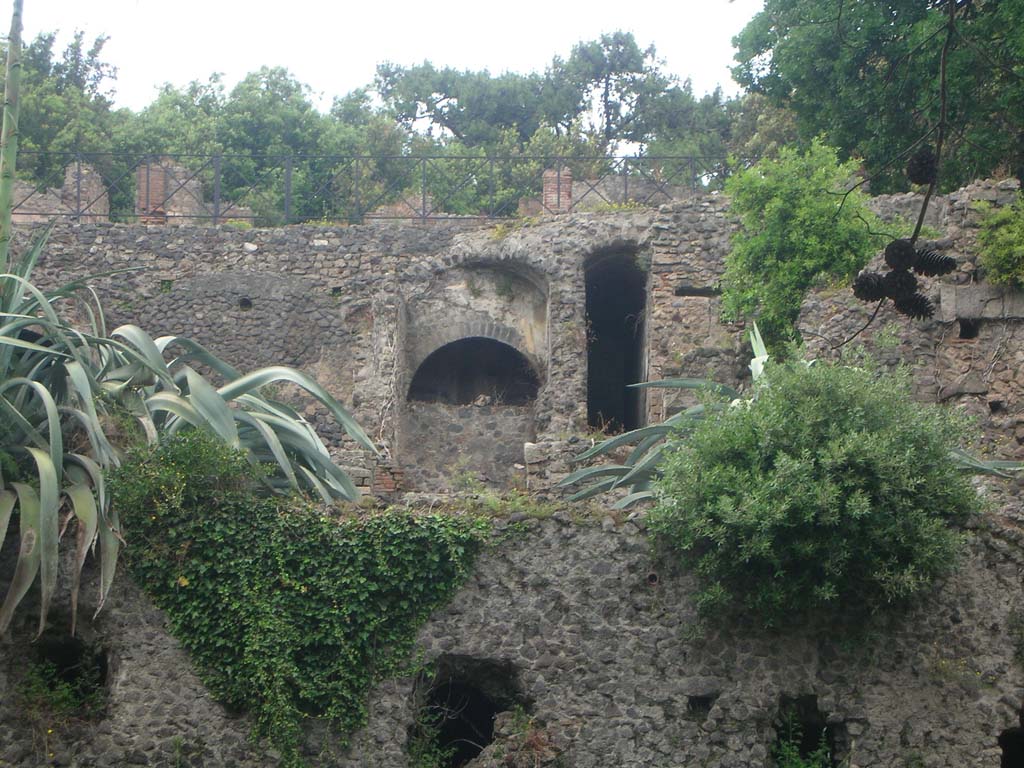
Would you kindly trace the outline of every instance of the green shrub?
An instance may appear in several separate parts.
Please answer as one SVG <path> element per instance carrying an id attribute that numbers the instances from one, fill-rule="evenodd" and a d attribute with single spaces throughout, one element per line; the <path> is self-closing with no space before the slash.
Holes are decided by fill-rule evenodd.
<path id="1" fill-rule="evenodd" d="M 867 262 L 883 241 L 870 233 L 876 219 L 864 205 L 864 197 L 856 189 L 845 195 L 857 170 L 856 162 L 838 163 L 836 151 L 816 140 L 804 154 L 788 147 L 780 151 L 776 159 L 766 159 L 730 178 L 725 187 L 731 199 L 731 212 L 739 218 L 741 227 L 734 236 L 723 279 L 723 309 L 728 316 L 754 316 L 770 346 L 793 336 L 803 297 L 818 279 L 841 280 L 852 278 Z"/>
<path id="2" fill-rule="evenodd" d="M 336 519 L 303 500 L 259 497 L 252 490 L 260 486 L 245 458 L 196 429 L 136 457 L 112 478 L 114 502 L 134 534 L 127 558 L 131 573 L 169 616 L 173 631 L 188 649 L 212 694 L 229 706 L 253 713 L 258 734 L 268 736 L 286 755 L 288 764 L 299 764 L 300 723 L 307 716 L 324 717 L 345 734 L 365 722 L 365 694 L 373 682 L 401 671 L 421 623 L 451 596 L 465 575 L 482 537 L 482 523 L 474 519 L 393 511 L 356 519 Z"/>
<path id="3" fill-rule="evenodd" d="M 769 627 L 835 609 L 853 614 L 920 595 L 953 566 L 962 537 L 953 527 L 979 508 L 980 501 L 965 475 L 957 470 L 950 455 L 965 435 L 964 422 L 953 412 L 912 402 L 906 375 L 881 375 L 856 367 L 794 364 L 769 366 L 759 381 L 753 401 L 722 410 L 696 425 L 686 438 L 679 437 L 664 464 L 658 502 L 650 517 L 650 528 L 702 581 L 697 603 L 705 613 L 745 612 Z"/>
<path id="4" fill-rule="evenodd" d="M 1019 289 L 1024 288 L 1024 197 L 1019 196 L 1013 205 L 991 210 L 983 217 L 978 237 L 980 264 L 984 269 L 986 278 L 994 284 L 1005 285 Z"/>

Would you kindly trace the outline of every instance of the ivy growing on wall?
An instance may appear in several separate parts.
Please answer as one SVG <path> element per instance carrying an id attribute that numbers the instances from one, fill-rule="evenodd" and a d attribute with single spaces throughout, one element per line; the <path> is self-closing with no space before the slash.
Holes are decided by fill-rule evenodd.
<path id="1" fill-rule="evenodd" d="M 392 511 L 341 520 L 300 499 L 264 498 L 253 493 L 256 477 L 243 456 L 195 431 L 141 454 L 113 478 L 115 502 L 134 535 L 127 562 L 134 577 L 170 618 L 172 629 L 191 654 L 207 687 L 225 705 L 252 713 L 257 735 L 266 736 L 283 752 L 287 765 L 298 765 L 302 720 L 311 716 L 326 718 L 343 735 L 366 721 L 365 696 L 373 682 L 401 672 L 420 624 L 450 597 L 465 576 L 485 532 L 485 523 L 475 518 Z"/>

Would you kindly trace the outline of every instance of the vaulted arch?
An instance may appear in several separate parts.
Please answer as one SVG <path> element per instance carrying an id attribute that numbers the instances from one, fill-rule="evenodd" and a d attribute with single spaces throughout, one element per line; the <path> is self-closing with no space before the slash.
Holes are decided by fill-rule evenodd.
<path id="1" fill-rule="evenodd" d="M 488 404 L 503 405 L 525 405 L 535 400 L 539 386 L 539 377 L 528 359 L 513 346 L 488 337 L 475 336 L 456 340 L 443 345 L 426 357 L 415 371 L 407 395 L 408 400 L 454 404 L 470 404 L 483 398 Z"/>

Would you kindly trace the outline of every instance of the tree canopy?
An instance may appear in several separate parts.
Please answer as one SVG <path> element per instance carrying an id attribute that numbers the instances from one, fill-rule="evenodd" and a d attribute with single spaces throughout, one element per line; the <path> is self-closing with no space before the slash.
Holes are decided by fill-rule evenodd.
<path id="1" fill-rule="evenodd" d="M 907 187 L 902 172 L 908 152 L 934 135 L 942 106 L 939 72 L 950 0 L 890 0 L 852 3 L 835 0 L 766 0 L 764 7 L 733 41 L 737 49 L 734 76 L 751 93 L 763 94 L 774 107 L 792 110 L 803 141 L 821 135 L 847 157 L 863 158 L 876 193 Z M 1024 5 L 998 0 L 958 0 L 952 10 L 956 17 L 956 32 L 946 60 L 948 139 L 942 177 L 949 188 L 1004 167 L 1018 173 L 1024 160 Z"/>

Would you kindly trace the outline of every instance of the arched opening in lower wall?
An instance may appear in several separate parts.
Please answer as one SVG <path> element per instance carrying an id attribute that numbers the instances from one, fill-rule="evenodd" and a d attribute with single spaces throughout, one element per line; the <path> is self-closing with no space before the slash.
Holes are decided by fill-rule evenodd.
<path id="1" fill-rule="evenodd" d="M 408 393 L 409 400 L 455 404 L 468 404 L 483 401 L 487 404 L 525 405 L 536 399 L 539 383 L 538 377 L 526 357 L 509 345 L 484 337 L 471 337 L 458 340 L 442 346 L 427 357 L 420 365 L 414 375 Z"/>
<path id="2" fill-rule="evenodd" d="M 486 337 L 467 337 L 450 342 L 433 351 L 418 366 L 412 376 L 402 413 L 400 462 L 405 467 L 408 486 L 419 490 L 470 489 L 477 485 L 508 488 L 523 471 L 523 444 L 535 438 L 535 402 L 541 382 L 539 374 L 526 356 L 511 345 Z"/>
<path id="3" fill-rule="evenodd" d="M 642 426 L 642 391 L 628 386 L 645 379 L 645 328 L 647 273 L 638 266 L 636 248 L 624 247 L 600 251 L 590 256 L 585 263 L 587 334 L 587 405 L 589 426 L 609 432 L 629 430 Z"/>
<path id="4" fill-rule="evenodd" d="M 1006 729 L 997 739 L 1002 752 L 1000 764 L 1001 768 L 1024 768 L 1024 727 Z"/>

